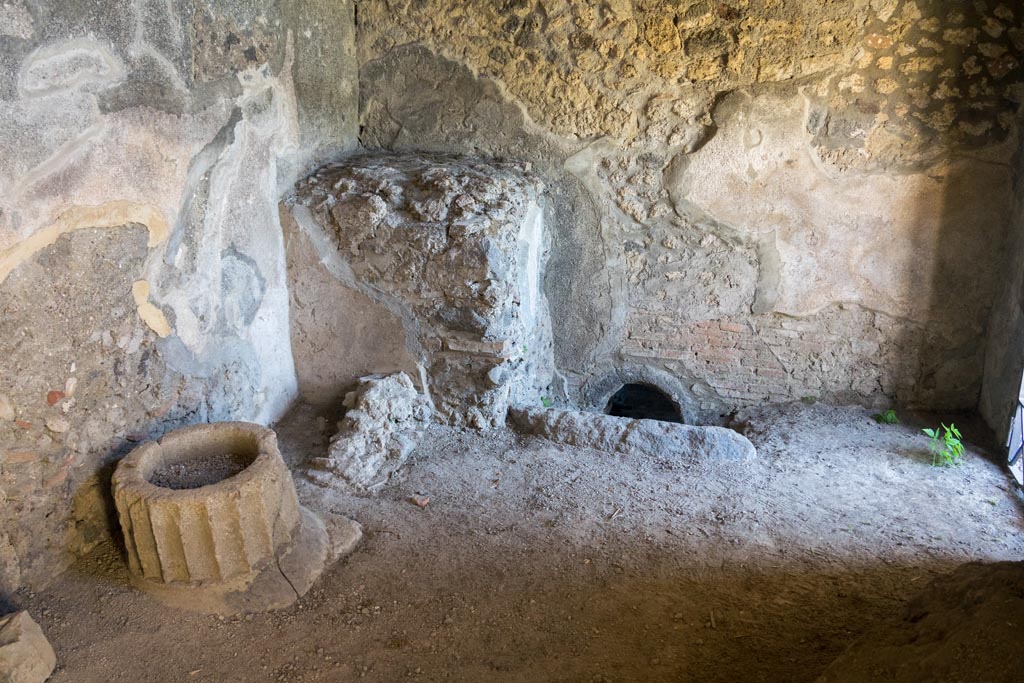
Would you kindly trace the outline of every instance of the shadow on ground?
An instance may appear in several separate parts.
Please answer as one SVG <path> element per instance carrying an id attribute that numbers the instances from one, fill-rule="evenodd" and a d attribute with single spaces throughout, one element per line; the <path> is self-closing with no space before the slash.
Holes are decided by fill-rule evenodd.
<path id="1" fill-rule="evenodd" d="M 679 557 L 637 556 L 626 549 L 604 548 L 601 557 L 559 556 L 555 547 L 518 560 L 514 565 L 504 562 L 502 534 L 474 536 L 477 560 L 456 565 L 436 562 L 436 550 L 425 557 L 411 548 L 394 552 L 402 541 L 386 533 L 372 535 L 358 554 L 330 571 L 298 605 L 281 612 L 223 619 L 169 610 L 128 588 L 118 554 L 110 547 L 76 566 L 57 589 L 40 597 L 41 622 L 60 654 L 61 667 L 53 682 L 98 683 L 102 681 L 200 682 L 373 680 L 474 681 L 813 681 L 855 638 L 878 620 L 902 616 L 902 601 L 936 574 L 951 571 L 953 564 L 910 566 L 883 564 L 855 569 L 824 567 L 815 571 L 738 567 L 679 567 Z"/>

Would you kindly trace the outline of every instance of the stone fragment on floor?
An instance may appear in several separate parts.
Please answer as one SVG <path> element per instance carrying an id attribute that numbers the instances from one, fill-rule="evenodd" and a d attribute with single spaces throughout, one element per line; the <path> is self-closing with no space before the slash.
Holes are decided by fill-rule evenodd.
<path id="1" fill-rule="evenodd" d="M 756 456 L 756 449 L 747 438 L 735 431 L 722 427 L 679 424 L 645 419 L 634 419 L 581 411 L 554 409 L 512 409 L 509 414 L 512 423 L 519 431 L 540 436 L 555 442 L 613 452 L 636 452 L 652 457 L 663 457 L 672 453 L 691 460 L 722 461 L 742 461 Z"/>
<path id="2" fill-rule="evenodd" d="M 332 439 L 328 456 L 311 460 L 310 478 L 318 484 L 329 486 L 340 480 L 357 489 L 366 489 L 378 479 L 386 476 L 402 465 L 416 447 L 418 433 L 431 417 L 432 409 L 428 398 L 417 391 L 410 377 L 404 373 L 397 373 L 387 376 L 370 376 L 361 379 L 356 390 L 347 394 L 344 403 L 348 411 L 338 425 L 338 432 Z"/>
<path id="3" fill-rule="evenodd" d="M 48 678 L 56 666 L 56 654 L 38 624 L 33 620 L 26 610 L 0 618 L 0 683 L 41 683 Z"/>

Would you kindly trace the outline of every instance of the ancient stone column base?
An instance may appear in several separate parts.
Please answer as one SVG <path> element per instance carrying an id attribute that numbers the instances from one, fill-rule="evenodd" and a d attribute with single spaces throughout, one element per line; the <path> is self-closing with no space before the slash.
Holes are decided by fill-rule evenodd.
<path id="1" fill-rule="evenodd" d="M 353 549 L 361 536 L 359 524 L 328 512 L 322 518 L 299 504 L 291 475 L 281 457 L 273 430 L 247 423 L 219 423 L 188 427 L 171 432 L 158 441 L 142 445 L 120 462 L 113 478 L 114 496 L 125 538 L 132 584 L 170 606 L 207 613 L 228 614 L 285 608 L 306 593 L 328 564 Z M 233 474 L 223 468 L 228 457 L 241 469 Z"/>
<path id="2" fill-rule="evenodd" d="M 167 606 L 201 613 L 227 615 L 282 609 L 291 605 L 308 591 L 327 566 L 353 551 L 362 536 L 361 525 L 342 516 L 333 515 L 331 534 L 319 517 L 304 507 L 300 507 L 300 520 L 293 545 L 283 552 L 276 562 L 268 562 L 252 576 L 222 582 L 162 583 L 131 575 L 131 582 L 134 587 L 147 593 Z"/>

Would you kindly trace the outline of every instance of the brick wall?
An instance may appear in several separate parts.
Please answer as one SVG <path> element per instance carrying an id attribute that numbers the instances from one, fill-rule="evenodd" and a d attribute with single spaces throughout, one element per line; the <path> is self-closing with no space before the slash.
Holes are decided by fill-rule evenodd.
<path id="1" fill-rule="evenodd" d="M 981 352 L 966 342 L 957 355 L 937 351 L 957 342 L 942 337 L 940 331 L 856 307 L 834 307 L 811 317 L 799 319 L 773 314 L 689 321 L 664 310 L 633 309 L 628 317 L 622 354 L 635 362 L 662 364 L 669 372 L 686 378 L 710 397 L 701 408 L 811 399 L 884 405 L 891 401 L 958 407 L 972 405 L 977 398 Z"/>

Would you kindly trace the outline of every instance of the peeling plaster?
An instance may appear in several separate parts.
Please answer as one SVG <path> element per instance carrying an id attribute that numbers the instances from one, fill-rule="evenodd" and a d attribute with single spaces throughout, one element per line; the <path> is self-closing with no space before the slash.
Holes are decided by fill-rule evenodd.
<path id="1" fill-rule="evenodd" d="M 21 263 L 32 257 L 35 253 L 52 244 L 62 235 L 68 232 L 84 228 L 106 228 L 119 227 L 131 224 L 140 224 L 146 226 L 149 231 L 148 247 L 152 248 L 165 241 L 169 233 L 168 222 L 160 210 L 154 207 L 125 201 L 115 201 L 98 206 L 79 206 L 68 209 L 47 227 L 34 233 L 28 238 L 0 252 L 0 284 Z"/>

